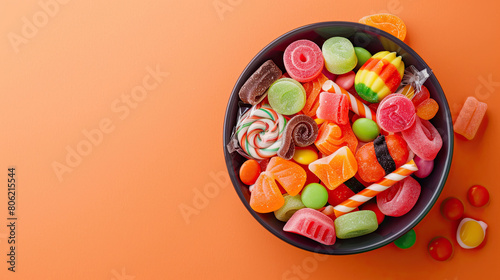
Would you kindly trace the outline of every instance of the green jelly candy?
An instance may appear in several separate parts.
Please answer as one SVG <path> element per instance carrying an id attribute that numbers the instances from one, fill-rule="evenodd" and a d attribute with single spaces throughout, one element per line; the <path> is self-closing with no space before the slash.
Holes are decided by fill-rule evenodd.
<path id="1" fill-rule="evenodd" d="M 274 212 L 276 218 L 281 221 L 286 222 L 291 218 L 294 213 L 300 209 L 305 208 L 305 207 L 301 200 L 301 195 L 299 194 L 295 196 L 291 196 L 291 195 L 286 194 L 282 197 L 284 197 L 285 202 L 283 206 L 279 209 L 275 211 Z"/>
<path id="2" fill-rule="evenodd" d="M 302 202 L 306 207 L 314 209 L 318 209 L 326 205 L 326 204 L 328 200 L 328 193 L 325 187 L 320 184 L 316 183 L 312 183 L 305 186 L 303 190 L 301 196 Z"/>
<path id="3" fill-rule="evenodd" d="M 415 244 L 416 240 L 416 234 L 413 228 L 411 230 L 399 238 L 395 241 L 394 240 L 394 244 L 398 247 L 402 249 L 407 249 L 411 247 Z"/>
<path id="4" fill-rule="evenodd" d="M 372 56 L 366 49 L 359 47 L 354 47 L 354 50 L 357 57 L 357 63 L 356 68 L 358 69 L 368 61 Z"/>
<path id="5" fill-rule="evenodd" d="M 336 234 L 339 239 L 345 239 L 352 238 L 368 234 L 374 232 L 378 228 L 378 224 L 377 219 L 375 212 L 368 210 L 363 210 L 361 211 L 351 212 L 343 215 L 337 218 L 334 222 Z"/>
<path id="6" fill-rule="evenodd" d="M 269 103 L 274 110 L 278 113 L 285 115 L 291 115 L 296 113 L 300 111 L 304 107 L 306 100 L 306 93 L 304 87 L 298 82 L 293 79 L 289 78 L 281 78 L 273 83 L 268 90 L 268 99 Z"/>
<path id="7" fill-rule="evenodd" d="M 380 131 L 379 127 L 376 122 L 371 119 L 365 118 L 359 118 L 353 123 L 352 128 L 353 131 L 356 136 L 359 140 L 364 142 L 368 142 L 372 141 L 377 138 L 380 133 Z"/>
<path id="8" fill-rule="evenodd" d="M 322 48 L 322 52 L 325 60 L 325 64 L 328 71 L 334 74 L 340 75 L 348 72 L 352 70 L 356 67 L 357 63 L 357 57 L 353 46 L 351 42 L 347 39 L 343 37 L 332 37 L 324 42 Z"/>

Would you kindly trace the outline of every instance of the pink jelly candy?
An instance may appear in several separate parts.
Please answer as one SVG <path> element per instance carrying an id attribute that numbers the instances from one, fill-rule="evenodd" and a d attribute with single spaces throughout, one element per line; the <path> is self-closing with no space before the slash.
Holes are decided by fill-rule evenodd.
<path id="1" fill-rule="evenodd" d="M 414 123 L 416 118 L 416 114 L 415 107 L 411 101 L 402 94 L 392 94 L 384 98 L 378 107 L 376 112 L 377 120 L 378 125 L 385 131 L 394 133 L 403 131 L 407 129 Z"/>
<path id="2" fill-rule="evenodd" d="M 350 104 L 347 96 L 343 94 L 338 93 L 322 92 L 320 96 L 319 106 L 316 113 L 318 118 L 326 120 L 335 122 L 337 124 L 347 124 L 349 120 L 349 112 Z"/>
<path id="3" fill-rule="evenodd" d="M 333 245 L 336 240 L 336 236 L 334 227 L 334 223 L 332 219 L 326 215 L 318 211 L 308 208 L 302 208 L 293 214 L 293 216 L 288 220 L 283 229 L 284 231 L 298 234 L 309 238 L 323 244 L 328 245 Z"/>
<path id="4" fill-rule="evenodd" d="M 414 175 L 419 178 L 425 178 L 428 176 L 429 176 L 433 169 L 434 165 L 434 160 L 424 160 L 417 156 L 416 156 L 413 158 L 418 168 L 418 171 L 415 172 Z"/>
<path id="5" fill-rule="evenodd" d="M 399 217 L 409 212 L 413 207 L 416 203 L 419 197 L 421 190 L 421 186 L 413 177 L 408 177 L 400 181 L 385 191 L 381 193 L 377 196 L 377 205 L 381 212 L 386 216 Z"/>
<path id="6" fill-rule="evenodd" d="M 325 68 L 327 67 L 323 67 L 322 73 L 326 76 L 329 80 L 334 81 L 336 80 L 337 75 L 330 72 Z"/>
<path id="7" fill-rule="evenodd" d="M 353 87 L 355 80 L 355 76 L 356 76 L 355 72 L 351 71 L 344 74 L 340 75 L 336 78 L 335 83 L 341 87 L 347 90 Z"/>
<path id="8" fill-rule="evenodd" d="M 292 43 L 285 49 L 284 56 L 284 65 L 290 77 L 300 82 L 308 82 L 314 80 L 321 73 L 324 66 L 324 58 L 321 50 L 317 44 L 309 40 L 299 40 Z"/>
<path id="9" fill-rule="evenodd" d="M 442 146 L 442 138 L 437 130 L 429 121 L 423 120 L 417 117 L 415 122 L 409 129 L 402 131 L 403 137 L 406 141 L 411 150 L 420 158 L 426 160 L 434 160 L 440 150 Z"/>

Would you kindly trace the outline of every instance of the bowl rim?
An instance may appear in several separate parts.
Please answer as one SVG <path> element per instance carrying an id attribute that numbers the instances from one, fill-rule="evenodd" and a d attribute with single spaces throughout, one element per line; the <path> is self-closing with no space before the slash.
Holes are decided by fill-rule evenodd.
<path id="1" fill-rule="evenodd" d="M 252 64 L 263 54 L 280 44 L 283 39 L 305 31 L 323 27 L 353 27 L 365 30 L 385 37 L 396 43 L 400 48 L 408 53 L 428 69 L 431 69 L 423 59 L 410 47 L 405 43 L 396 37 L 384 31 L 374 27 L 354 22 L 342 21 L 326 21 L 309 24 L 299 27 L 285 33 L 276 38 L 257 53 L 246 66 L 239 76 L 233 88 L 229 97 L 224 118 L 223 137 L 223 147 L 226 165 L 227 170 L 234 188 L 243 204 L 251 215 L 265 228 L 274 235 L 283 241 L 293 246 L 309 252 L 331 255 L 345 255 L 362 253 L 371 251 L 387 245 L 405 234 L 417 225 L 429 212 L 433 207 L 440 195 L 443 189 L 449 174 L 453 156 L 454 140 L 452 122 L 447 122 L 447 133 L 446 137 L 449 142 L 445 164 L 445 172 L 440 176 L 438 189 L 425 206 L 424 210 L 410 223 L 404 227 L 392 238 L 382 240 L 366 246 L 350 250 L 348 252 L 330 249 L 331 250 L 323 250 L 326 246 L 318 243 L 317 250 L 313 250 L 300 244 L 293 243 L 281 236 L 282 234 L 264 221 L 250 206 L 239 187 L 239 183 L 236 178 L 236 174 L 231 175 L 230 170 L 234 170 L 232 162 L 231 156 L 226 147 L 228 143 L 225 139 L 230 139 L 234 127 L 228 127 L 230 120 L 229 112 L 233 111 L 235 106 L 239 103 L 231 102 L 233 95 L 239 95 L 236 88 L 243 78 L 243 74 L 247 72 Z M 452 120 L 447 98 L 436 76 L 432 73 L 428 79 L 435 79 L 436 93 L 443 98 L 445 106 L 441 106 L 447 116 L 447 119 Z"/>

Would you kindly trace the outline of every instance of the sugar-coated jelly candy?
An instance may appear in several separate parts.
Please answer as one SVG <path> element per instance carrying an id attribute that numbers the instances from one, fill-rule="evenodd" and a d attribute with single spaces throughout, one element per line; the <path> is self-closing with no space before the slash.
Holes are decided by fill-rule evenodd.
<path id="1" fill-rule="evenodd" d="M 269 103 L 273 109 L 277 112 L 281 114 L 288 115 L 292 115 L 302 110 L 305 104 L 306 100 L 306 93 L 304 87 L 298 82 L 293 79 L 289 78 L 281 78 L 275 82 L 269 87 L 268 92 L 268 99 Z"/>
<path id="2" fill-rule="evenodd" d="M 414 175 L 419 178 L 424 178 L 428 177 L 431 173 L 433 169 L 434 165 L 434 160 L 424 160 L 417 156 L 413 156 L 415 157 L 413 158 L 418 168 L 418 171 L 415 172 Z"/>
<path id="3" fill-rule="evenodd" d="M 357 63 L 356 68 L 358 69 L 364 65 L 372 56 L 372 54 L 368 51 L 365 49 L 361 47 L 354 47 L 354 50 L 357 57 Z"/>
<path id="4" fill-rule="evenodd" d="M 334 122 L 338 124 L 347 124 L 349 121 L 348 117 L 349 113 L 349 106 L 350 106 L 348 97 L 346 95 L 338 93 L 322 92 L 320 96 L 319 106 L 317 110 L 317 117 L 325 120 Z"/>
<path id="5" fill-rule="evenodd" d="M 407 162 L 409 151 L 406 142 L 399 135 L 395 134 L 394 135 L 384 136 L 383 135 L 376 138 L 374 142 L 371 142 L 364 145 L 356 152 L 356 158 L 358 165 L 358 173 L 361 179 L 366 182 L 375 182 L 383 178 L 387 174 L 392 172 Z"/>
<path id="6" fill-rule="evenodd" d="M 285 201 L 274 179 L 272 174 L 269 172 L 262 172 L 253 186 L 250 197 L 250 205 L 253 210 L 259 213 L 269 213 L 277 210 L 283 206 Z"/>
<path id="7" fill-rule="evenodd" d="M 380 210 L 378 207 L 376 202 L 367 202 L 361 206 L 361 210 L 369 210 L 373 211 L 376 215 L 377 217 L 377 221 L 379 225 L 382 223 L 385 218 L 385 216 Z"/>
<path id="8" fill-rule="evenodd" d="M 307 165 L 314 161 L 318 159 L 318 155 L 312 148 L 308 148 L 306 147 L 304 148 L 296 148 L 293 156 L 293 160 L 302 165 Z"/>
<path id="9" fill-rule="evenodd" d="M 319 106 L 319 95 L 322 89 L 322 84 L 328 80 L 328 79 L 324 74 L 320 74 L 317 78 L 309 82 L 302 84 L 306 92 L 306 102 L 302 110 L 302 113 L 310 117 L 314 117 Z"/>
<path id="10" fill-rule="evenodd" d="M 377 204 L 381 212 L 387 216 L 399 217 L 409 212 L 413 207 L 416 203 L 420 195 L 421 190 L 421 186 L 416 180 L 411 177 L 407 177 L 401 181 L 392 186 L 392 187 L 381 193 L 377 197 Z"/>
<path id="11" fill-rule="evenodd" d="M 415 244 L 416 240 L 416 232 L 413 230 L 415 229 L 412 229 L 406 233 L 395 241 L 394 242 L 395 245 L 399 248 L 403 249 L 407 249 L 411 247 Z"/>
<path id="12" fill-rule="evenodd" d="M 475 185 L 470 188 L 469 189 L 467 193 L 467 198 L 470 204 L 476 207 L 481 207 L 487 204 L 489 200 L 489 193 L 487 189 L 483 186 L 479 185 Z"/>
<path id="13" fill-rule="evenodd" d="M 336 151 L 336 152 L 326 157 L 317 160 L 309 164 L 309 168 L 328 188 L 332 190 L 338 187 L 338 186 L 354 176 L 358 170 L 358 166 L 356 160 L 354 156 L 349 148 L 344 146 Z"/>
<path id="14" fill-rule="evenodd" d="M 354 69 L 357 64 L 357 59 L 355 51 L 353 46 L 351 42 L 347 39 L 343 37 L 332 37 L 325 41 L 322 47 L 322 50 L 325 61 L 325 65 L 328 71 L 337 75 L 343 74 L 348 72 Z"/>
<path id="15" fill-rule="evenodd" d="M 377 53 L 370 58 L 358 71 L 355 78 L 355 88 L 360 97 L 365 100 L 374 103 L 380 102 L 383 99 L 388 95 L 396 91 L 402 79 L 404 71 L 404 63 L 401 57 L 394 52 L 383 51 Z"/>
<path id="16" fill-rule="evenodd" d="M 370 119 L 366 118 L 360 118 L 353 122 L 352 127 L 353 132 L 360 141 L 367 142 L 373 141 L 380 134 L 380 130 L 379 127 L 376 122 Z"/>
<path id="17" fill-rule="evenodd" d="M 351 128 L 349 124 L 344 125 L 340 125 L 335 123 L 329 122 L 324 122 L 319 129 L 317 138 L 314 144 L 320 152 L 324 155 L 330 155 L 339 149 L 344 146 L 348 146 L 351 151 L 356 151 L 358 145 L 358 141 Z"/>
<path id="18" fill-rule="evenodd" d="M 429 242 L 428 247 L 428 251 L 431 257 L 436 260 L 441 261 L 445 261 L 451 258 L 453 254 L 453 246 L 452 244 L 447 238 L 439 236 L 440 237 L 436 237 Z"/>
<path id="19" fill-rule="evenodd" d="M 395 15 L 387 13 L 380 13 L 366 16 L 360 19 L 359 22 L 382 30 L 396 37 L 402 41 L 405 39 L 407 30 L 406 26 L 402 19 Z"/>
<path id="20" fill-rule="evenodd" d="M 417 117 L 415 122 L 409 129 L 402 131 L 403 138 L 405 139 L 409 147 L 416 155 L 425 160 L 434 160 L 441 148 L 443 143 L 441 136 L 437 130 L 429 121 L 423 120 Z"/>
<path id="21" fill-rule="evenodd" d="M 305 186 L 302 192 L 301 197 L 302 202 L 306 207 L 314 209 L 319 209 L 326 205 L 326 204 L 328 200 L 328 193 L 325 187 L 320 184 L 316 183 L 312 183 L 306 186 Z"/>
<path id="22" fill-rule="evenodd" d="M 354 71 L 350 71 L 346 73 L 338 76 L 335 81 L 336 84 L 343 88 L 347 90 L 351 89 L 354 85 L 355 76 L 355 72 Z"/>
<path id="23" fill-rule="evenodd" d="M 453 197 L 449 197 L 444 200 L 441 204 L 441 214 L 446 218 L 450 220 L 457 220 L 461 218 L 462 217 L 464 213 L 464 208 L 465 210 L 463 203 L 457 198 Z"/>
<path id="24" fill-rule="evenodd" d="M 335 243 L 336 239 L 334 224 L 332 219 L 326 215 L 320 212 L 313 209 L 308 208 L 304 208 L 295 212 L 285 225 L 283 231 L 295 233 L 306 237 L 326 245 L 332 245 Z"/>
<path id="25" fill-rule="evenodd" d="M 472 140 L 476 134 L 479 127 L 482 121 L 487 109 L 487 104 L 479 101 L 473 97 L 468 97 L 459 114 L 453 126 L 456 133 L 460 134 L 469 140 Z"/>
<path id="26" fill-rule="evenodd" d="M 261 102 L 266 96 L 266 92 L 269 87 L 277 80 L 282 76 L 282 72 L 278 66 L 271 60 L 268 60 L 261 65 L 248 79 L 241 88 L 239 92 L 239 97 L 243 102 L 248 104 L 255 105 Z"/>
<path id="27" fill-rule="evenodd" d="M 407 129 L 415 122 L 416 116 L 415 108 L 413 104 L 409 99 L 404 96 L 400 94 L 391 94 L 384 98 L 378 107 L 376 115 L 377 123 L 380 127 L 382 129 L 388 132 L 396 133 Z"/>
<path id="28" fill-rule="evenodd" d="M 458 243 L 462 248 L 466 249 L 470 249 L 478 247 L 484 241 L 486 233 L 487 224 L 483 222 L 468 218 L 464 218 L 460 223 L 457 230 L 456 238 Z"/>
<path id="29" fill-rule="evenodd" d="M 298 40 L 290 44 L 285 50 L 283 58 L 285 68 L 290 77 L 300 82 L 308 82 L 315 79 L 322 71 L 324 64 L 324 58 L 321 50 L 317 44 L 309 40 L 304 39 L 302 40 Z"/>
<path id="30" fill-rule="evenodd" d="M 418 117 L 425 120 L 429 120 L 433 118 L 437 113 L 439 109 L 439 105 L 438 104 L 434 99 L 430 98 L 428 98 L 420 103 L 418 107 L 416 107 L 416 112 Z"/>
<path id="31" fill-rule="evenodd" d="M 247 185 L 251 185 L 255 183 L 257 179 L 261 172 L 261 169 L 259 164 L 256 160 L 250 159 L 249 159 L 242 164 L 239 171 L 240 180 L 245 184 Z"/>
<path id="32" fill-rule="evenodd" d="M 279 220 L 285 222 L 289 220 L 295 212 L 303 208 L 305 208 L 304 204 L 302 203 L 300 194 L 295 196 L 291 196 L 287 194 L 283 195 L 285 201 L 283 206 L 279 209 L 275 211 L 274 212 L 275 217 Z"/>
<path id="33" fill-rule="evenodd" d="M 333 190 L 328 189 L 328 203 L 333 206 L 335 206 L 349 198 L 355 194 L 352 190 L 345 185 L 343 183 Z"/>
<path id="34" fill-rule="evenodd" d="M 430 98 L 430 93 L 426 87 L 424 86 L 422 86 L 420 91 L 416 91 L 413 98 L 411 99 L 415 107 L 416 107 L 422 103 L 424 101 L 429 98 Z"/>
<path id="35" fill-rule="evenodd" d="M 293 196 L 297 195 L 302 189 L 306 181 L 307 176 L 305 170 L 298 164 L 288 160 L 283 159 L 279 157 L 273 157 L 270 161 L 267 167 L 266 171 L 272 175 L 288 193 Z"/>
<path id="36" fill-rule="evenodd" d="M 375 231 L 378 227 L 378 224 L 376 215 L 373 211 L 367 210 L 360 210 L 362 211 L 351 212 L 341 216 L 335 219 L 335 231 L 338 239 L 345 239 L 352 238 L 368 234 Z"/>

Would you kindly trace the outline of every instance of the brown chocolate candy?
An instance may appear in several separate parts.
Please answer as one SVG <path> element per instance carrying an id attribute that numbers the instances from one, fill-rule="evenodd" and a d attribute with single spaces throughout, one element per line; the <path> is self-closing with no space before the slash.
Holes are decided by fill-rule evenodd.
<path id="1" fill-rule="evenodd" d="M 282 76 L 282 71 L 272 60 L 268 60 L 258 68 L 248 79 L 241 88 L 239 92 L 239 96 L 241 100 L 245 103 L 253 105 L 257 104 L 265 98 L 267 89 L 277 80 Z"/>
<path id="2" fill-rule="evenodd" d="M 308 116 L 304 115 L 297 115 L 288 121 L 283 136 L 283 141 L 282 145 L 278 151 L 277 155 L 282 158 L 289 160 L 292 158 L 295 152 L 295 146 L 301 147 L 305 147 L 311 145 L 316 139 L 318 135 L 318 126 L 314 119 Z"/>

